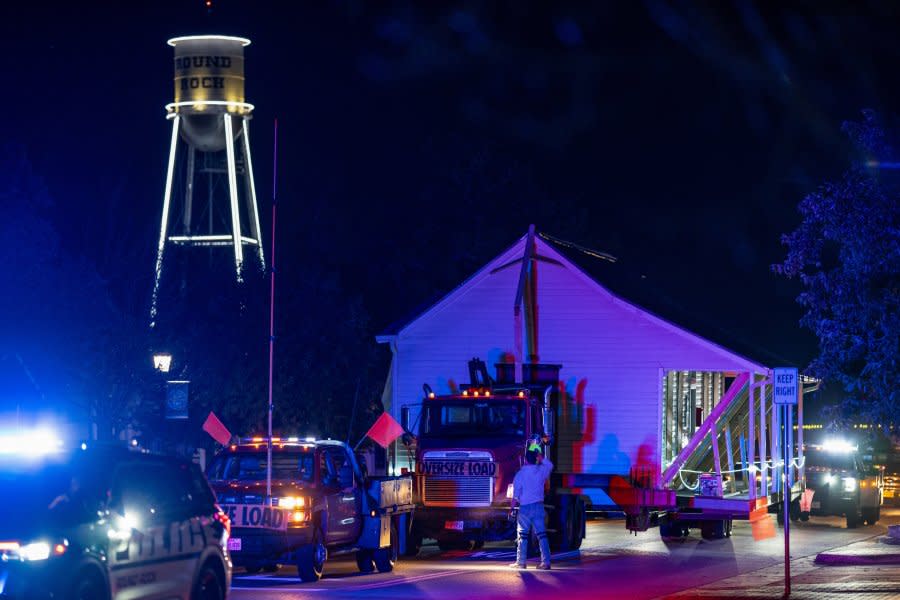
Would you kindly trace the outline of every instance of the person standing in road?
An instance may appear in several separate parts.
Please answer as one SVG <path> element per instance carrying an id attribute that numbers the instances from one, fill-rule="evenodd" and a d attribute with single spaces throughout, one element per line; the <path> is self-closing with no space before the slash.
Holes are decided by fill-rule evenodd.
<path id="1" fill-rule="evenodd" d="M 513 483 L 513 500 L 518 505 L 517 528 L 517 545 L 516 562 L 509 566 L 518 569 L 526 569 L 528 542 L 532 529 L 539 542 L 541 560 L 537 568 L 543 570 L 550 570 L 550 558 L 549 543 L 545 526 L 544 495 L 545 485 L 553 468 L 552 462 L 544 456 L 537 440 L 532 440 L 526 451 L 526 463 L 516 474 Z"/>

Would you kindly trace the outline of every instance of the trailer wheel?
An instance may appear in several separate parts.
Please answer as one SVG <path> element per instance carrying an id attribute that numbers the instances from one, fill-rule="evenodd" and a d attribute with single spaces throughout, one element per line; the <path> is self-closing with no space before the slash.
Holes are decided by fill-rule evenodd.
<path id="1" fill-rule="evenodd" d="M 701 534 L 703 539 L 708 540 L 717 540 L 725 538 L 725 530 L 726 532 L 725 520 L 716 520 L 712 521 L 706 521 L 701 524 Z"/>
<path id="2" fill-rule="evenodd" d="M 390 530 L 390 543 L 388 547 L 375 550 L 373 554 L 374 563 L 379 572 L 383 573 L 392 572 L 395 563 L 399 557 L 399 537 L 396 526 L 392 524 Z"/>

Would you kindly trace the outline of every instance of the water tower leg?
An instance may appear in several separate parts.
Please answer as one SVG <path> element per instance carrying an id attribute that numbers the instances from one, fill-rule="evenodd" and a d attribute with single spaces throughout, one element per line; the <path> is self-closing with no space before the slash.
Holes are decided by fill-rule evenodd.
<path id="1" fill-rule="evenodd" d="M 183 235 L 187 236 L 191 235 L 192 213 L 192 199 L 194 183 L 195 165 L 195 160 L 196 150 L 192 147 L 188 145 L 188 154 L 186 180 L 185 197 L 185 205 L 183 221 Z"/>
<path id="2" fill-rule="evenodd" d="M 237 188 L 234 143 L 232 119 L 230 114 L 225 113 L 223 117 L 225 126 L 227 165 L 229 190 L 231 210 L 232 230 L 235 259 L 235 265 L 238 282 L 243 280 L 241 274 L 242 268 L 243 256 L 238 196 Z"/>
<path id="3" fill-rule="evenodd" d="M 245 179 L 247 183 L 250 206 L 251 231 L 253 237 L 256 241 L 258 257 L 259 257 L 262 269 L 265 270 L 265 262 L 262 243 L 260 222 L 251 157 L 249 138 L 249 119 L 243 117 L 243 148 L 245 160 L 246 175 Z"/>
<path id="4" fill-rule="evenodd" d="M 170 145 L 170 149 L 165 187 L 157 258 L 155 272 L 155 280 L 151 305 L 151 319 L 155 318 L 157 311 L 157 303 L 164 251 L 166 241 L 171 198 L 172 186 L 180 120 L 180 116 L 176 115 L 173 120 L 173 124 Z"/>

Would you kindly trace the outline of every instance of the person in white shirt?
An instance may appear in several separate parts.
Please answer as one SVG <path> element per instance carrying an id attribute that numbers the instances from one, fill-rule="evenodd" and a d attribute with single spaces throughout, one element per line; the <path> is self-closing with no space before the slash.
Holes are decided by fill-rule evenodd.
<path id="1" fill-rule="evenodd" d="M 544 489 L 553 467 L 552 462 L 543 456 L 540 446 L 536 441 L 532 441 L 526 452 L 526 462 L 515 476 L 513 483 L 513 500 L 518 505 L 517 530 L 517 545 L 516 562 L 511 564 L 512 568 L 525 569 L 529 536 L 533 530 L 539 542 L 541 560 L 538 569 L 550 570 L 550 552 L 545 523 L 544 500 Z"/>

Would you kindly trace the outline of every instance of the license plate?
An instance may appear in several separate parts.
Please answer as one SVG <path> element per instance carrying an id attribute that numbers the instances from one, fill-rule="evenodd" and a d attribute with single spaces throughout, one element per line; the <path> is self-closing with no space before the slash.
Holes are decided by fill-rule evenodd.
<path id="1" fill-rule="evenodd" d="M 817 509 L 821 508 L 821 504 L 820 501 L 813 501 L 811 504 L 811 508 L 813 509 Z"/>
<path id="2" fill-rule="evenodd" d="M 228 539 L 227 544 L 227 549 L 232 552 L 237 551 L 241 551 L 242 547 L 242 542 L 241 538 L 232 538 L 234 537 Z"/>
<path id="3" fill-rule="evenodd" d="M 445 530 L 464 531 L 464 521 L 445 521 Z"/>

